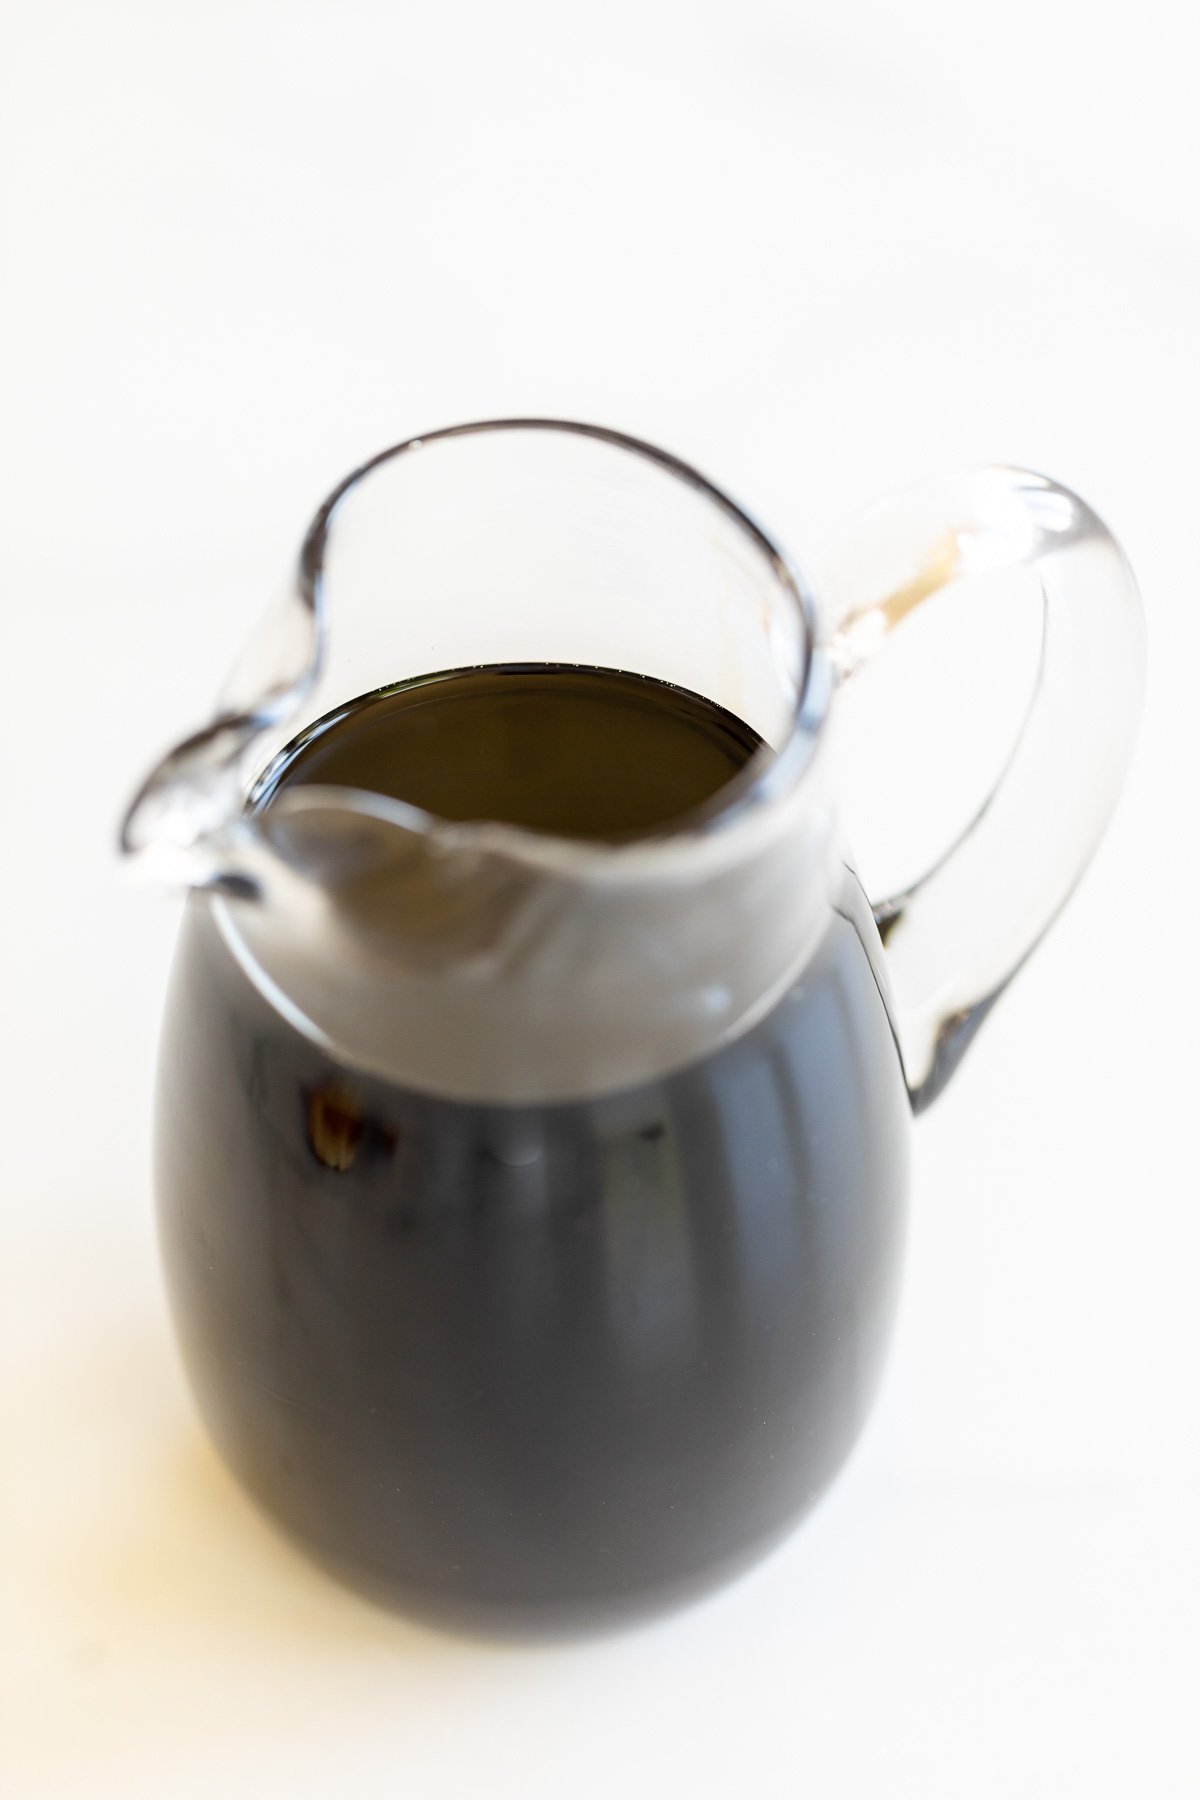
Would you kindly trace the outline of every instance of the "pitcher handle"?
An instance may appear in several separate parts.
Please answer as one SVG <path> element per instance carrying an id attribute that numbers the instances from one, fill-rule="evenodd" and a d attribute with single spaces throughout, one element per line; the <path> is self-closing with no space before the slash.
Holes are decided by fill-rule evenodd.
<path id="1" fill-rule="evenodd" d="M 832 652 L 840 679 L 850 678 L 884 646 L 891 632 L 935 592 L 962 578 L 1026 566 L 1036 570 L 1043 594 L 1043 638 L 1036 686 L 1019 739 L 1003 771 L 966 830 L 925 876 L 898 894 L 872 902 L 892 977 L 905 1072 L 914 1111 L 920 1112 L 942 1092 L 991 1007 L 1053 921 L 1089 862 L 1115 804 L 1132 752 L 1144 685 L 1144 623 L 1137 586 L 1119 545 L 1090 508 L 1074 494 L 1043 476 L 1014 468 L 992 467 L 933 480 L 867 511 L 829 553 L 824 586 L 833 608 Z M 960 587 L 962 605 L 971 604 L 972 583 Z"/>

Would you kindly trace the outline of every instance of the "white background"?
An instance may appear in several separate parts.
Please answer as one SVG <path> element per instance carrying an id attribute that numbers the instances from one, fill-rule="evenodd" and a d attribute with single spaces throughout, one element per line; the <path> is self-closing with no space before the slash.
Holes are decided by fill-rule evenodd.
<path id="1" fill-rule="evenodd" d="M 1004 5 L 619 0 L 590 4 L 12 0 L 1 8 L 0 141 L 6 190 L 2 313 L 4 758 L 3 1205 L 3 1734 L 13 1796 L 189 1800 L 194 1796 L 883 1796 L 933 1799 L 1200 1794 L 1196 1704 L 1200 1199 L 1196 949 L 1197 427 L 1200 416 L 1199 32 L 1188 0 L 1007 0 Z M 998 458 L 1040 466 L 1077 486 L 1119 532 L 1144 585 L 1152 642 L 1147 720 L 1123 807 L 1086 883 L 917 1136 L 914 1229 L 902 1317 L 886 1387 L 867 1435 L 834 1492 L 786 1547 L 741 1583 L 679 1617 L 598 1643 L 517 1651 L 455 1641 L 392 1619 L 332 1587 L 262 1525 L 206 1448 L 179 1376 L 157 1271 L 147 1170 L 153 1051 L 176 910 L 126 886 L 111 851 L 118 809 L 148 758 L 201 717 L 252 615 L 275 590 L 314 503 L 362 455 L 432 425 L 511 411 L 594 417 L 663 442 L 745 496 L 802 557 L 867 496 L 933 469 Z"/>

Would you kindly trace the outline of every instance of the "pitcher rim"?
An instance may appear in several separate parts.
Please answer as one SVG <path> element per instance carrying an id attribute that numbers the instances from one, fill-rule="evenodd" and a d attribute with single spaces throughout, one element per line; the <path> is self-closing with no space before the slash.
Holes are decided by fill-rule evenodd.
<path id="1" fill-rule="evenodd" d="M 616 428 L 575 420 L 530 415 L 481 419 L 415 434 L 377 452 L 339 481 L 315 511 L 303 536 L 290 587 L 291 600 L 307 623 L 302 663 L 272 685 L 241 701 L 228 700 L 207 724 L 175 745 L 151 771 L 127 809 L 120 831 L 120 849 L 128 856 L 140 852 L 143 808 L 183 770 L 201 763 L 218 746 L 218 764 L 233 773 L 246 768 L 245 755 L 264 731 L 286 724 L 321 677 L 329 631 L 336 628 L 336 604 L 325 597 L 326 554 L 338 509 L 356 487 L 379 467 L 439 442 L 488 433 L 555 432 L 592 440 L 647 461 L 694 491 L 733 523 L 793 606 L 802 638 L 794 701 L 779 745 L 764 744 L 709 801 L 648 835 L 613 843 L 548 833 L 500 821 L 452 821 L 389 796 L 354 788 L 314 786 L 283 791 L 270 807 L 287 813 L 329 803 L 391 822 L 435 841 L 442 847 L 493 852 L 561 873 L 607 868 L 627 875 L 706 845 L 728 853 L 737 829 L 797 789 L 810 761 L 837 684 L 836 670 L 822 638 L 816 598 L 806 577 L 757 518 L 725 490 L 679 456 Z M 185 875 L 185 885 L 236 893 L 251 891 L 239 878 Z M 251 799 L 256 781 L 248 776 L 241 785 L 243 813 Z"/>
<path id="2" fill-rule="evenodd" d="M 415 434 L 374 454 L 342 479 L 319 506 L 306 531 L 298 559 L 298 596 L 311 613 L 316 630 L 308 675 L 314 680 L 319 669 L 324 636 L 330 622 L 322 589 L 331 528 L 340 505 L 360 482 L 383 465 L 438 442 L 492 432 L 554 432 L 596 440 L 653 463 L 715 505 L 747 537 L 797 611 L 802 635 L 802 660 L 785 736 L 777 748 L 765 743 L 739 772 L 706 803 L 646 836 L 611 844 L 494 821 L 452 821 L 386 796 L 370 795 L 366 809 L 380 817 L 381 811 L 461 843 L 468 839 L 484 848 L 517 850 L 539 862 L 560 860 L 556 850 L 572 857 L 637 859 L 710 836 L 741 819 L 750 808 L 777 798 L 799 780 L 827 711 L 833 684 L 831 668 L 821 680 L 823 658 L 819 613 L 813 589 L 800 568 L 751 511 L 685 459 L 646 440 L 613 427 L 553 416 L 517 415 L 470 421 Z M 362 790 L 342 789 L 343 798 Z"/>

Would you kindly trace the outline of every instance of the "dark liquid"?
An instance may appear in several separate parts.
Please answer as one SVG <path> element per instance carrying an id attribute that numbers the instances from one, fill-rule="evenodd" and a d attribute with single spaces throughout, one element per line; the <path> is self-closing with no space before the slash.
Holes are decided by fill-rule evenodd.
<path id="1" fill-rule="evenodd" d="M 165 1256 L 188 1365 L 216 1440 L 247 1486 L 298 1538 L 344 1577 L 383 1600 L 456 1624 L 509 1632 L 582 1627 L 680 1599 L 740 1566 L 781 1535 L 824 1489 L 854 1441 L 874 1387 L 892 1310 L 907 1187 L 907 1102 L 878 971 L 878 941 L 865 898 L 848 870 L 832 898 L 823 940 L 795 988 L 754 1028 L 713 1055 L 637 1088 L 580 1102 L 517 1106 L 468 1104 L 422 1094 L 348 1069 L 287 1023 L 234 963 L 204 902 L 190 906 L 174 978 L 160 1080 L 158 1179 Z M 756 734 L 704 700 L 643 679 L 584 670 L 475 671 L 367 698 L 313 729 L 278 761 L 259 803 L 293 780 L 366 783 L 456 818 L 495 817 L 579 836 L 621 837 L 654 830 L 710 801 L 757 747 Z"/>
<path id="2" fill-rule="evenodd" d="M 262 805 L 285 783 L 342 785 L 387 794 L 454 821 L 499 821 L 565 837 L 618 841 L 668 828 L 709 801 L 742 770 L 762 739 L 734 715 L 690 692 L 640 675 L 570 666 L 479 667 L 370 695 L 322 719 L 275 762 L 258 799 Z"/>

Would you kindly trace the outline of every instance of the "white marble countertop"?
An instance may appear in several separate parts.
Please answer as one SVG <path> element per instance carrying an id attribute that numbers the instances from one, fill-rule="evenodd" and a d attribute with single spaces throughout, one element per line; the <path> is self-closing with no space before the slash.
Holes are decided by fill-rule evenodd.
<path id="1" fill-rule="evenodd" d="M 1195 1707 L 1198 1563 L 1196 972 L 1197 419 L 1200 414 L 1199 27 L 1182 0 L 1122 8 L 1024 0 L 1002 7 L 802 3 L 386 6 L 381 0 L 27 7 L 0 5 L 0 160 L 6 183 L 0 370 L 4 402 L 5 857 L 2 1582 L 4 1791 L 46 1800 L 393 1795 L 528 1800 L 633 1795 L 995 1800 L 1200 1793 Z M 205 709 L 250 616 L 274 591 L 313 504 L 363 454 L 430 425 L 512 411 L 594 417 L 664 442 L 745 496 L 800 554 L 871 493 L 936 468 L 999 458 L 1043 468 L 1078 487 L 1117 528 L 1142 579 L 1152 630 L 1148 720 L 1124 806 L 1088 880 L 917 1136 L 916 1202 L 905 1300 L 889 1376 L 868 1433 L 837 1487 L 789 1544 L 730 1590 L 651 1628 L 571 1647 L 506 1650 L 435 1635 L 346 1596 L 272 1535 L 213 1458 L 180 1379 L 157 1269 L 147 1168 L 153 1051 L 176 909 L 125 886 L 110 850 L 117 810 L 145 761 Z"/>

